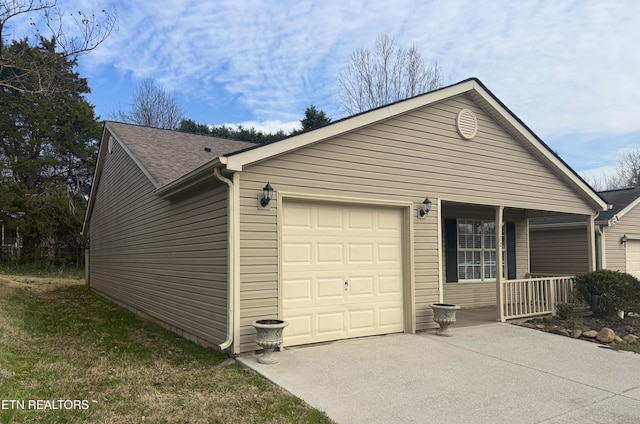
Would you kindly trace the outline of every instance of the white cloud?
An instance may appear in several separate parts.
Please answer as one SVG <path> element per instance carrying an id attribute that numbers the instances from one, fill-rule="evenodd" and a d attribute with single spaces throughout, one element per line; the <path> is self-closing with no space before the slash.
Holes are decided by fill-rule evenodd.
<path id="1" fill-rule="evenodd" d="M 299 121 L 287 122 L 274 120 L 270 121 L 246 121 L 238 123 L 228 123 L 215 125 L 218 126 L 223 125 L 232 128 L 237 129 L 240 125 L 244 128 L 253 128 L 266 134 L 269 133 L 275 133 L 282 131 L 285 133 L 289 133 L 295 129 L 299 129 L 301 125 Z"/>
<path id="2" fill-rule="evenodd" d="M 611 2 L 578 0 L 554 2 L 492 0 L 483 2 L 472 0 L 398 0 L 391 7 L 388 1 L 338 0 L 315 2 L 308 0 L 283 0 L 276 2 L 221 0 L 210 2 L 158 0 L 152 2 L 116 2 L 119 14 L 119 29 L 98 49 L 87 56 L 84 63 L 96 70 L 112 65 L 122 77 L 151 78 L 186 97 L 211 105 L 212 113 L 222 115 L 232 106 L 236 112 L 244 109 L 241 120 L 294 122 L 312 102 L 335 118 L 338 114 L 335 94 L 337 74 L 348 63 L 351 52 L 357 48 L 372 45 L 377 35 L 388 32 L 402 45 L 416 44 L 428 62 L 438 61 L 451 83 L 473 76 L 478 77 L 535 132 L 547 141 L 557 141 L 557 150 L 571 150 L 572 146 L 564 144 L 568 134 L 587 145 L 589 139 L 620 135 L 640 131 L 640 86 L 637 82 L 640 55 L 635 54 L 640 36 L 640 2 L 632 0 Z"/>

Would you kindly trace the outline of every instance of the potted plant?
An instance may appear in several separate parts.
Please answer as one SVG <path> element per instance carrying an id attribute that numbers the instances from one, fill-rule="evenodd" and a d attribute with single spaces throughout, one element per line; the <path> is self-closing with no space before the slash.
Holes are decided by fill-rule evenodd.
<path id="1" fill-rule="evenodd" d="M 452 304 L 437 303 L 430 305 L 434 313 L 434 321 L 439 324 L 440 328 L 436 331 L 436 335 L 449 337 L 453 335 L 448 331 L 449 325 L 456 322 L 456 311 L 460 309 L 460 306 Z"/>
<path id="2" fill-rule="evenodd" d="M 264 364 L 274 364 L 279 362 L 279 359 L 273 355 L 274 350 L 282 344 L 283 338 L 282 336 L 283 330 L 288 324 L 286 321 L 277 319 L 263 319 L 252 322 L 252 325 L 256 330 L 257 335 L 256 344 L 263 348 L 264 354 L 258 357 L 258 362 Z"/>

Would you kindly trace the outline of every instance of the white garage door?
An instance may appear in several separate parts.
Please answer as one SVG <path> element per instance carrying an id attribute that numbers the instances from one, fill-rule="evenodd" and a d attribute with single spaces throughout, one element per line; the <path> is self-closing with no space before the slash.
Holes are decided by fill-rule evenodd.
<path id="1" fill-rule="evenodd" d="M 285 202 L 283 214 L 282 243 L 283 316 L 289 323 L 284 334 L 284 344 L 288 346 L 403 331 L 402 220 L 402 210 L 314 203 Z"/>
<path id="2" fill-rule="evenodd" d="M 626 245 L 626 272 L 633 275 L 637 278 L 640 278 L 640 240 L 627 240 Z"/>

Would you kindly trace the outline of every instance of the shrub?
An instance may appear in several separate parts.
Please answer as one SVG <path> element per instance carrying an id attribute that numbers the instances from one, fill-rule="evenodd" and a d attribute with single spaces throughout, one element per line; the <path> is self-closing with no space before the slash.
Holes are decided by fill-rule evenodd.
<path id="1" fill-rule="evenodd" d="M 629 274 L 608 270 L 599 270 L 579 275 L 575 279 L 575 285 L 578 292 L 582 298 L 589 306 L 594 316 L 608 318 L 617 316 L 618 311 L 640 311 L 640 281 Z"/>
<path id="2" fill-rule="evenodd" d="M 573 315 L 574 309 L 574 305 L 572 304 L 565 303 L 561 303 L 556 305 L 556 313 L 558 318 L 562 320 L 569 320 Z"/>

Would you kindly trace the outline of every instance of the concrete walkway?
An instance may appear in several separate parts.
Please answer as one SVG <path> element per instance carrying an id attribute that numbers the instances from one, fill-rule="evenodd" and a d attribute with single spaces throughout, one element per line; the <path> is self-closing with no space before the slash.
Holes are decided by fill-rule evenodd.
<path id="1" fill-rule="evenodd" d="M 430 332 L 415 335 L 399 334 L 364 338 L 290 349 L 278 353 L 281 363 L 274 365 L 258 364 L 254 355 L 239 356 L 237 360 L 325 413 L 338 423 L 570 423 L 640 423 L 640 354 L 618 351 L 597 344 L 501 323 L 492 324 L 451 329 L 455 337 L 439 337 Z"/>

